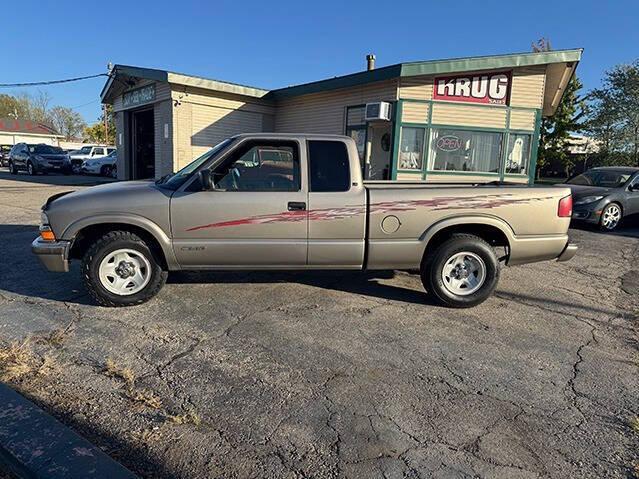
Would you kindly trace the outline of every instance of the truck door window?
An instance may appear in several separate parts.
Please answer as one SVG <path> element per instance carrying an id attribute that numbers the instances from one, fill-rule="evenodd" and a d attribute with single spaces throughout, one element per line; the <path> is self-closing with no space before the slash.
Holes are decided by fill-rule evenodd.
<path id="1" fill-rule="evenodd" d="M 216 189 L 230 191 L 300 191 L 300 165 L 297 145 L 292 142 L 252 142 L 242 147 L 223 165 L 214 172 L 214 178 Z"/>
<path id="2" fill-rule="evenodd" d="M 350 190 L 350 166 L 348 152 L 345 143 L 340 141 L 308 141 L 309 162 L 310 192 L 337 192 Z"/>

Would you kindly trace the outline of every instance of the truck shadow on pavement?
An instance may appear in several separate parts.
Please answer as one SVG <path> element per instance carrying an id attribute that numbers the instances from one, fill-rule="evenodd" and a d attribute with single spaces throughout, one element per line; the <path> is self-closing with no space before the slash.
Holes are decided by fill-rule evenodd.
<path id="1" fill-rule="evenodd" d="M 167 283 L 180 284 L 210 284 L 214 283 L 231 284 L 282 283 L 292 283 L 377 298 L 379 299 L 432 306 L 437 304 L 424 291 L 386 284 L 380 281 L 393 279 L 397 274 L 393 271 L 372 271 L 368 272 L 346 271 L 267 271 L 233 272 L 216 271 L 206 272 L 192 272 L 185 271 L 171 273 Z"/>
<path id="2" fill-rule="evenodd" d="M 396 274 L 392 271 L 359 272 L 355 271 L 280 271 L 186 272 L 173 272 L 169 275 L 168 284 L 224 284 L 285 283 L 302 284 L 319 288 L 345 292 L 387 300 L 426 305 L 434 305 L 433 301 L 421 288 L 417 290 L 397 285 L 385 284 L 381 281 L 392 279 Z M 88 305 L 95 305 L 84 289 L 79 269 L 79 261 L 72 261 L 70 273 L 52 273 L 44 270 L 30 250 L 31 243 L 38 234 L 38 227 L 34 225 L 0 224 L 0 250 L 3 260 L 0 264 L 0 294 L 4 291 L 28 297 Z"/>

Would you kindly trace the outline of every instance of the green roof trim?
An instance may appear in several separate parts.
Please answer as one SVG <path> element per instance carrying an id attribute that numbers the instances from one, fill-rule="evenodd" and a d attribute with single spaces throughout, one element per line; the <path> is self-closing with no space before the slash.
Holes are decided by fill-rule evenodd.
<path id="1" fill-rule="evenodd" d="M 343 76 L 274 90 L 268 93 L 265 98 L 270 99 L 278 99 L 330 90 L 350 87 L 394 78 L 427 75 L 496 69 L 512 68 L 557 63 L 580 61 L 583 49 L 571 49 L 546 52 L 536 52 L 474 57 L 403 63 Z"/>
<path id="2" fill-rule="evenodd" d="M 396 78 L 423 75 L 431 75 L 522 67 L 558 63 L 572 63 L 580 61 L 584 49 L 572 49 L 544 52 L 522 53 L 402 63 L 318 81 L 277 89 L 271 91 L 244 85 L 162 70 L 122 65 L 115 65 L 112 76 L 107 80 L 100 97 L 104 99 L 113 82 L 113 78 L 119 74 L 134 77 L 219 91 L 269 100 L 278 100 L 284 98 L 345 88 Z"/>
<path id="3" fill-rule="evenodd" d="M 329 90 L 345 88 L 373 82 L 381 81 L 399 77 L 401 73 L 402 64 L 397 64 L 369 71 L 365 71 L 304 84 L 287 87 L 270 91 L 266 97 L 268 99 L 278 99 Z"/>
<path id="4" fill-rule="evenodd" d="M 253 97 L 261 98 L 267 94 L 268 90 L 253 87 L 234 83 L 205 78 L 197 76 L 189 75 L 163 70 L 123 65 L 115 65 L 110 76 L 102 90 L 100 95 L 103 100 L 113 81 L 118 75 L 145 79 L 160 82 L 164 82 L 206 89 Z"/>
<path id="5" fill-rule="evenodd" d="M 542 52 L 526 53 L 491 56 L 462 58 L 446 60 L 427 61 L 401 64 L 401 76 L 405 77 L 471 71 L 522 67 L 555 63 L 568 63 L 580 61 L 583 50 L 579 49 Z"/>

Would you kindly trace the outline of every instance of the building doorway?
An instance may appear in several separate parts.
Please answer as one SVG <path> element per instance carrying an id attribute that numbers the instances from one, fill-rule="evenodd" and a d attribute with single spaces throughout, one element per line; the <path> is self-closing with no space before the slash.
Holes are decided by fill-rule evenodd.
<path id="1" fill-rule="evenodd" d="M 154 113 L 153 108 L 132 113 L 132 151 L 133 155 L 132 170 L 132 179 L 146 179 L 155 177 L 155 136 Z"/>
<path id="2" fill-rule="evenodd" d="M 391 150 L 391 122 L 377 122 L 369 124 L 370 154 L 367 163 L 367 170 L 366 178 L 372 180 L 387 180 L 390 178 Z"/>

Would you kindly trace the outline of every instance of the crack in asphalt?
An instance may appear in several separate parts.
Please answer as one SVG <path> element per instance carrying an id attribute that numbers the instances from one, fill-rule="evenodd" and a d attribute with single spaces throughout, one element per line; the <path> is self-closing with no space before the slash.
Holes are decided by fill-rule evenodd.
<path id="1" fill-rule="evenodd" d="M 590 336 L 587 341 L 579 346 L 576 352 L 577 359 L 572 366 L 572 375 L 569 379 L 565 390 L 569 389 L 571 393 L 570 404 L 581 414 L 581 420 L 574 428 L 579 428 L 587 421 L 587 417 L 578 403 L 578 398 L 583 396 L 576 390 L 576 382 L 579 372 L 579 367 L 584 361 L 583 350 L 588 347 L 593 343 L 597 343 L 597 340 L 595 336 L 595 332 L 597 329 L 594 325 L 590 331 Z"/>

